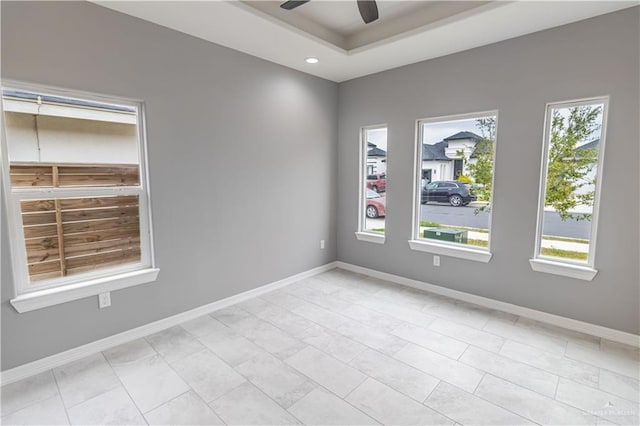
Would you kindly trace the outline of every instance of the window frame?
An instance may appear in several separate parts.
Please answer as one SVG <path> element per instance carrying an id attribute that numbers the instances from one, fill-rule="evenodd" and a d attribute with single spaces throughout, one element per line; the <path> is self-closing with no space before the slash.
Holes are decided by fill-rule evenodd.
<path id="1" fill-rule="evenodd" d="M 411 235 L 408 241 L 411 250 L 458 258 L 485 263 L 489 262 L 493 255 L 491 251 L 493 210 L 495 209 L 495 196 L 497 147 L 499 123 L 499 109 L 490 110 L 417 119 L 416 124 L 414 152 L 414 170 L 412 218 Z M 486 248 L 453 243 L 445 241 L 435 241 L 420 237 L 421 194 L 422 168 L 422 150 L 425 124 L 441 122 L 467 120 L 488 116 L 495 116 L 496 135 L 494 143 L 493 156 L 493 167 L 491 205 L 491 212 L 489 212 L 488 229 L 489 240 Z"/>
<path id="2" fill-rule="evenodd" d="M 365 135 L 369 130 L 387 129 L 387 142 L 388 140 L 388 125 L 384 123 L 374 125 L 362 126 L 359 130 L 359 156 L 358 179 L 358 213 L 357 230 L 355 233 L 356 237 L 359 241 L 372 242 L 370 243 L 384 244 L 386 239 L 386 225 L 384 233 L 365 231 L 366 220 L 365 216 L 366 212 L 366 187 L 369 174 L 367 166 L 368 149 L 367 144 L 367 139 Z M 385 221 L 387 210 L 385 205 Z M 387 146 L 387 158 L 388 156 L 388 144 Z M 385 200 L 386 198 L 386 190 L 385 192 Z"/>
<path id="3" fill-rule="evenodd" d="M 2 182 L 7 215 L 9 241 L 13 278 L 13 297 L 10 301 L 19 313 L 135 285 L 155 281 L 160 270 L 156 268 L 153 238 L 148 166 L 147 141 L 145 110 L 144 101 L 85 92 L 17 81 L 3 79 L 1 83 L 2 89 L 10 89 L 130 107 L 136 109 L 137 142 L 138 148 L 139 185 L 114 187 L 71 187 L 67 188 L 45 187 L 37 189 L 27 188 L 11 188 L 10 166 L 6 126 L 3 126 L 0 144 L 0 151 L 2 174 Z M 20 201 L 39 199 L 112 196 L 114 195 L 138 195 L 139 205 L 140 246 L 141 257 L 139 262 L 102 268 L 98 270 L 65 277 L 48 279 L 30 284 L 29 279 Z M 4 102 L 0 101 L 0 119 L 5 120 Z"/>
<path id="4" fill-rule="evenodd" d="M 539 187 L 535 241 L 533 257 L 529 260 L 533 271 L 555 274 L 588 281 L 592 280 L 598 272 L 595 268 L 595 257 L 597 245 L 597 233 L 604 160 L 609 105 L 610 96 L 600 96 L 563 101 L 550 102 L 546 104 L 544 124 Z M 568 108 L 598 104 L 603 105 L 597 168 L 594 199 L 589 242 L 589 249 L 587 262 L 580 262 L 548 256 L 541 255 L 547 173 L 548 171 L 549 150 L 552 114 L 553 109 Z"/>

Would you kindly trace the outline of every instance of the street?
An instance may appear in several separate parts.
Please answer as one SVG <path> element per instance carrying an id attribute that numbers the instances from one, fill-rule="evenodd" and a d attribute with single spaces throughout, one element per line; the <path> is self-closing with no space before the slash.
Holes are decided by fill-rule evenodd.
<path id="1" fill-rule="evenodd" d="M 478 215 L 473 214 L 476 207 L 471 205 L 460 207 L 453 207 L 448 205 L 431 203 L 426 205 L 421 205 L 421 220 L 435 222 L 445 225 L 459 226 L 488 229 L 489 213 L 480 212 Z M 556 212 L 545 211 L 544 218 L 544 235 L 574 238 L 588 239 L 589 237 L 591 222 L 583 220 L 579 221 L 573 220 L 562 221 Z"/>

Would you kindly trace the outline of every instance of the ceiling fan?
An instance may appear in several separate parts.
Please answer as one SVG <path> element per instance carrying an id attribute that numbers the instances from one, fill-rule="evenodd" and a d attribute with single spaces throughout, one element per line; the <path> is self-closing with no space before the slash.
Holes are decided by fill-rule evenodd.
<path id="1" fill-rule="evenodd" d="M 367 24 L 376 20 L 379 18 L 378 9 L 375 0 L 357 0 L 358 9 L 365 24 Z M 300 6 L 310 1 L 311 0 L 288 0 L 280 5 L 280 7 L 286 10 L 291 10 Z"/>

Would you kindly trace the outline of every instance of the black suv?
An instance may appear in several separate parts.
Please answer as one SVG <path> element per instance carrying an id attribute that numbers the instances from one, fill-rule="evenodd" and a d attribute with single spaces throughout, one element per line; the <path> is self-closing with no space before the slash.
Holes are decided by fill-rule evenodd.
<path id="1" fill-rule="evenodd" d="M 421 203 L 424 204 L 429 201 L 442 202 L 448 202 L 450 205 L 455 207 L 467 205 L 472 201 L 476 201 L 477 197 L 473 192 L 470 184 L 454 181 L 436 181 L 428 184 L 422 188 L 421 197 Z"/>

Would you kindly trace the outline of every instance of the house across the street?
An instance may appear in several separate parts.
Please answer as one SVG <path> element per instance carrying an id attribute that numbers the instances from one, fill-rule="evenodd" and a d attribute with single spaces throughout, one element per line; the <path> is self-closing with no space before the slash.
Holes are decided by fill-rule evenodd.
<path id="1" fill-rule="evenodd" d="M 367 150 L 367 175 L 380 174 L 386 173 L 386 162 L 387 152 L 379 147 L 375 144 L 369 141 L 367 143 L 368 152 Z"/>
<path id="2" fill-rule="evenodd" d="M 433 145 L 427 144 L 423 144 L 422 160 L 422 179 L 427 183 L 432 181 L 455 180 L 461 175 L 467 175 L 467 171 L 465 161 L 472 164 L 476 161 L 474 155 L 476 144 L 482 137 L 472 132 L 466 131 L 462 131 L 452 135 Z"/>

